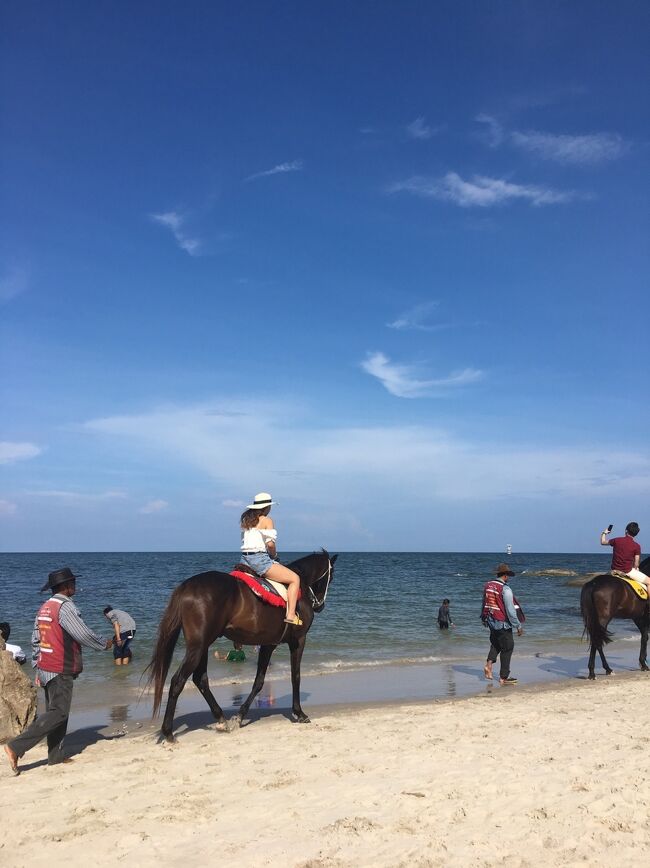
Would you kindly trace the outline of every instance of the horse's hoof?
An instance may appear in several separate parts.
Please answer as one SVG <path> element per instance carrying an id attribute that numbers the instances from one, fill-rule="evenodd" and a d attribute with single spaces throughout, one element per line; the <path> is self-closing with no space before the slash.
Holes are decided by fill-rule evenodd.
<path id="1" fill-rule="evenodd" d="M 642 671 L 650 671 L 650 667 L 644 663 L 640 667 Z"/>
<path id="2" fill-rule="evenodd" d="M 215 731 L 220 732 L 228 732 L 229 730 L 228 720 L 224 719 L 217 722 L 215 726 Z"/>
<path id="3" fill-rule="evenodd" d="M 588 680 L 595 681 L 596 679 L 596 678 L 595 674 L 591 674 L 591 672 L 588 676 Z"/>
<path id="4" fill-rule="evenodd" d="M 158 739 L 158 743 L 164 746 L 168 746 L 173 745 L 177 743 L 177 738 L 172 734 L 174 733 L 166 734 L 161 732 Z"/>
<path id="5" fill-rule="evenodd" d="M 606 670 L 606 676 L 612 676 L 615 674 L 613 670 L 609 669 L 611 670 Z"/>
<path id="6" fill-rule="evenodd" d="M 299 723 L 311 723 L 310 719 L 303 711 L 299 714 L 292 712 L 292 718 L 294 722 Z"/>

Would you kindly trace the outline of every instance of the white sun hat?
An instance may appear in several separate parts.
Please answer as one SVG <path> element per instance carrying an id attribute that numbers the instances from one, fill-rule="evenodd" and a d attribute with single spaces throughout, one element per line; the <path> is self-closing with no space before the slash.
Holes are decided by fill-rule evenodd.
<path id="1" fill-rule="evenodd" d="M 248 509 L 263 509 L 269 506 L 278 504 L 274 501 L 273 501 L 270 494 L 267 492 L 261 492 L 255 495 L 253 503 L 247 506 Z"/>

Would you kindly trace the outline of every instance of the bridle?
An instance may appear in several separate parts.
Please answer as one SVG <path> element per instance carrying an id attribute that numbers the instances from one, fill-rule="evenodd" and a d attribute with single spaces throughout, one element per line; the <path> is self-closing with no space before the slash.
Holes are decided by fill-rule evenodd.
<path id="1" fill-rule="evenodd" d="M 327 580 L 324 593 L 321 600 L 319 600 L 312 588 L 312 585 L 308 585 L 308 590 L 310 597 L 312 608 L 320 610 L 324 606 L 328 591 L 328 590 L 332 575 L 332 565 L 331 560 L 328 555 L 328 566 L 325 572 L 312 584 L 318 584 L 327 575 Z"/>

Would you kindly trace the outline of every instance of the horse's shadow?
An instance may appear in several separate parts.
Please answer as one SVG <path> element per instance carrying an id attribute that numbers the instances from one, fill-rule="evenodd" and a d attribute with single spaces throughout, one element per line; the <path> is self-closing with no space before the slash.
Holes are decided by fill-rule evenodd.
<path id="1" fill-rule="evenodd" d="M 540 658 L 540 669 L 546 672 L 553 674 L 561 675 L 580 680 L 588 680 L 588 674 L 579 671 L 585 667 L 585 661 L 580 659 L 564 658 L 558 655 L 548 655 Z M 620 658 L 614 660 L 614 664 L 619 671 L 635 671 L 635 667 L 623 662 Z"/>
<path id="2" fill-rule="evenodd" d="M 237 718 L 238 711 L 234 709 L 232 715 L 228 717 L 228 729 L 216 729 L 216 731 L 226 733 L 238 728 L 245 728 L 267 718 L 276 717 L 282 717 L 290 721 L 293 721 L 291 707 L 285 708 L 257 708 L 250 711 L 245 719 L 239 724 Z M 194 711 L 179 716 L 176 720 L 175 737 L 181 739 L 195 729 L 215 731 L 215 720 L 210 711 Z"/>

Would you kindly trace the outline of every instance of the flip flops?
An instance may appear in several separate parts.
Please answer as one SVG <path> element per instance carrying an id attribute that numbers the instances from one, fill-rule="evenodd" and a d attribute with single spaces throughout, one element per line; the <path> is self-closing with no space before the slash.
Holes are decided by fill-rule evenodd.
<path id="1" fill-rule="evenodd" d="M 302 626 L 303 622 L 301 618 L 297 615 L 293 619 L 285 618 L 284 621 L 286 623 L 295 626 Z"/>

